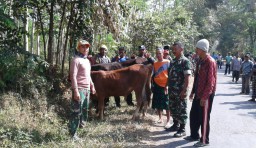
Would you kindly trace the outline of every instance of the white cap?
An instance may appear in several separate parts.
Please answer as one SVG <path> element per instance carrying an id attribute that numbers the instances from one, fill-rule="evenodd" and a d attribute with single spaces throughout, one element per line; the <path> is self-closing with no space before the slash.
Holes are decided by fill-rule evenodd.
<path id="1" fill-rule="evenodd" d="M 196 47 L 206 52 L 208 52 L 209 48 L 209 41 L 206 39 L 202 39 L 198 41 L 196 45 Z"/>

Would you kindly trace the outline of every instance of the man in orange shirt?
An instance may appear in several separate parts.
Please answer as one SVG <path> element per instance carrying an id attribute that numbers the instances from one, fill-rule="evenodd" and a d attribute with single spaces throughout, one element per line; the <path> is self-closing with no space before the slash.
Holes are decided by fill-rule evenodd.
<path id="1" fill-rule="evenodd" d="M 162 111 L 165 110 L 166 110 L 167 119 L 166 126 L 167 127 L 171 126 L 170 125 L 170 112 L 169 108 L 168 89 L 167 83 L 168 79 L 168 71 L 170 63 L 170 61 L 166 59 L 163 58 L 163 54 L 164 50 L 161 48 L 157 48 L 156 52 L 156 56 L 158 61 L 154 62 L 153 67 L 153 74 L 152 78 L 153 84 L 153 96 L 152 107 L 153 109 L 157 109 L 159 117 L 159 119 L 157 122 L 157 123 L 161 123 L 163 122 L 162 117 Z"/>

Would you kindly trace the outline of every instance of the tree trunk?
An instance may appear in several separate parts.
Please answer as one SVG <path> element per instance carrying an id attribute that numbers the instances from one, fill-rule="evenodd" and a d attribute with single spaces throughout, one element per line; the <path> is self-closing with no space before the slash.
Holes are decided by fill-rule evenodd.
<path id="1" fill-rule="evenodd" d="M 59 25 L 59 29 L 58 40 L 57 38 L 58 42 L 57 45 L 56 60 L 56 65 L 60 64 L 60 45 L 61 47 L 60 43 L 61 45 L 62 36 L 62 32 L 63 32 L 62 28 L 65 15 L 66 11 L 66 6 L 67 0 L 65 0 L 65 2 L 63 8 L 61 21 Z"/>
<path id="2" fill-rule="evenodd" d="M 35 52 L 34 51 L 34 47 L 33 49 L 34 46 L 33 43 L 34 39 L 35 27 L 35 20 L 36 19 L 32 18 L 32 25 L 31 32 L 32 30 L 31 35 L 30 43 L 31 53 Z"/>
<path id="3" fill-rule="evenodd" d="M 24 21 L 25 30 L 24 37 L 24 45 L 25 51 L 28 51 L 28 38 L 27 34 L 28 30 L 28 8 L 26 8 L 25 16 L 26 18 Z"/>
<path id="4" fill-rule="evenodd" d="M 37 55 L 41 56 L 40 55 L 40 35 L 38 35 L 37 38 Z"/>
<path id="5" fill-rule="evenodd" d="M 45 36 L 43 24 L 42 20 L 41 11 L 38 5 L 37 4 L 38 16 L 40 24 L 41 31 L 43 39 L 43 43 L 44 47 L 43 45 L 44 53 L 44 58 L 46 61 L 46 45 Z"/>
<path id="6" fill-rule="evenodd" d="M 53 21 L 54 9 L 53 11 L 54 7 L 54 1 L 52 1 L 51 4 L 49 14 L 50 18 L 49 23 L 49 37 L 48 44 L 48 48 L 47 52 L 48 50 L 47 62 L 51 64 L 49 65 L 53 65 L 53 43 L 54 39 L 53 41 L 54 36 L 53 32 L 54 20 Z"/>
<path id="7" fill-rule="evenodd" d="M 65 40 L 64 44 L 63 53 L 62 66 L 61 71 L 61 75 L 64 76 L 65 61 L 66 58 L 67 46 L 69 34 L 69 30 L 71 25 L 71 23 L 73 20 L 74 10 L 73 12 L 74 7 L 72 4 L 71 9 L 70 16 L 68 24 L 66 30 Z"/>

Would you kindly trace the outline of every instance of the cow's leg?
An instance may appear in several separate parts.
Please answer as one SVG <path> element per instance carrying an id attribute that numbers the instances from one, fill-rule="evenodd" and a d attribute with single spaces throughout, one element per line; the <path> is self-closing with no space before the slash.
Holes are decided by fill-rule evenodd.
<path id="1" fill-rule="evenodd" d="M 105 97 L 99 97 L 98 100 L 99 98 L 98 103 L 99 114 L 100 120 L 103 120 L 103 115 L 104 107 L 104 103 Z"/>
<path id="2" fill-rule="evenodd" d="M 92 110 L 94 103 L 93 105 L 93 101 L 91 97 L 90 96 L 89 107 L 89 116 L 93 116 L 93 114 Z"/>
<path id="3" fill-rule="evenodd" d="M 146 93 L 142 94 L 142 100 L 143 104 L 142 102 L 142 107 L 143 119 L 146 115 L 148 106 L 149 106 L 150 99 L 151 95 L 150 97 L 149 94 L 147 90 L 147 87 L 146 89 Z"/>
<path id="4" fill-rule="evenodd" d="M 116 107 L 120 108 L 121 107 L 120 102 L 120 96 L 114 96 L 115 101 L 116 105 Z"/>
<path id="5" fill-rule="evenodd" d="M 142 109 L 143 107 L 142 112 L 143 110 L 142 114 L 143 112 L 143 117 L 142 115 L 143 118 L 146 117 L 147 110 L 148 106 L 148 102 L 146 101 L 145 100 L 142 104 Z"/>
<path id="6" fill-rule="evenodd" d="M 132 106 L 134 106 L 134 103 L 132 101 L 132 93 L 129 93 L 126 99 L 127 105 Z"/>
<path id="7" fill-rule="evenodd" d="M 136 107 L 135 111 L 133 115 L 132 120 L 136 120 L 136 117 L 140 116 L 139 115 L 139 111 L 142 104 L 142 102 L 141 93 L 140 93 L 137 91 L 135 91 L 137 104 Z"/>

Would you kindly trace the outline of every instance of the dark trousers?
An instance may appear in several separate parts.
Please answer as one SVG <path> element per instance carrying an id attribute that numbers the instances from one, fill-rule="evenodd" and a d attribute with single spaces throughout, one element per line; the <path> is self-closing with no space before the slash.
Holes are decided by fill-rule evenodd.
<path id="1" fill-rule="evenodd" d="M 127 97 L 126 99 L 127 105 L 132 106 L 134 105 L 132 101 L 132 93 L 130 93 Z M 114 97 L 115 99 L 116 105 L 117 107 L 121 107 L 120 102 L 120 96 L 116 96 Z"/>
<path id="2" fill-rule="evenodd" d="M 127 105 L 132 106 L 134 106 L 134 103 L 132 101 L 132 93 L 130 93 L 127 97 L 126 99 Z M 114 96 L 115 102 L 117 107 L 121 107 L 120 100 L 120 96 Z M 104 100 L 105 106 L 108 106 L 109 102 L 109 97 L 105 98 L 105 102 Z M 97 102 L 95 102 L 96 105 L 95 105 L 97 109 Z"/>
<path id="3" fill-rule="evenodd" d="M 222 63 L 222 61 L 217 61 L 218 69 L 221 69 Z"/>
<path id="4" fill-rule="evenodd" d="M 225 73 L 226 75 L 227 73 L 227 71 L 229 75 L 230 73 L 230 64 L 226 64 Z"/>
<path id="5" fill-rule="evenodd" d="M 191 137 L 195 139 L 197 139 L 200 137 L 199 134 L 199 129 L 201 126 L 201 136 L 200 141 L 203 143 L 208 144 L 209 142 L 210 122 L 209 124 L 210 119 L 210 115 L 212 107 L 213 100 L 214 98 L 214 94 L 211 94 L 207 101 L 205 106 L 200 106 L 200 99 L 198 99 L 195 97 L 193 101 L 190 113 L 190 125 Z"/>
<path id="6" fill-rule="evenodd" d="M 240 71 L 233 70 L 232 78 L 233 82 L 235 78 L 236 83 L 239 79 Z"/>
<path id="7" fill-rule="evenodd" d="M 249 94 L 250 92 L 250 75 L 242 75 L 242 88 L 241 92 L 244 93 Z"/>

